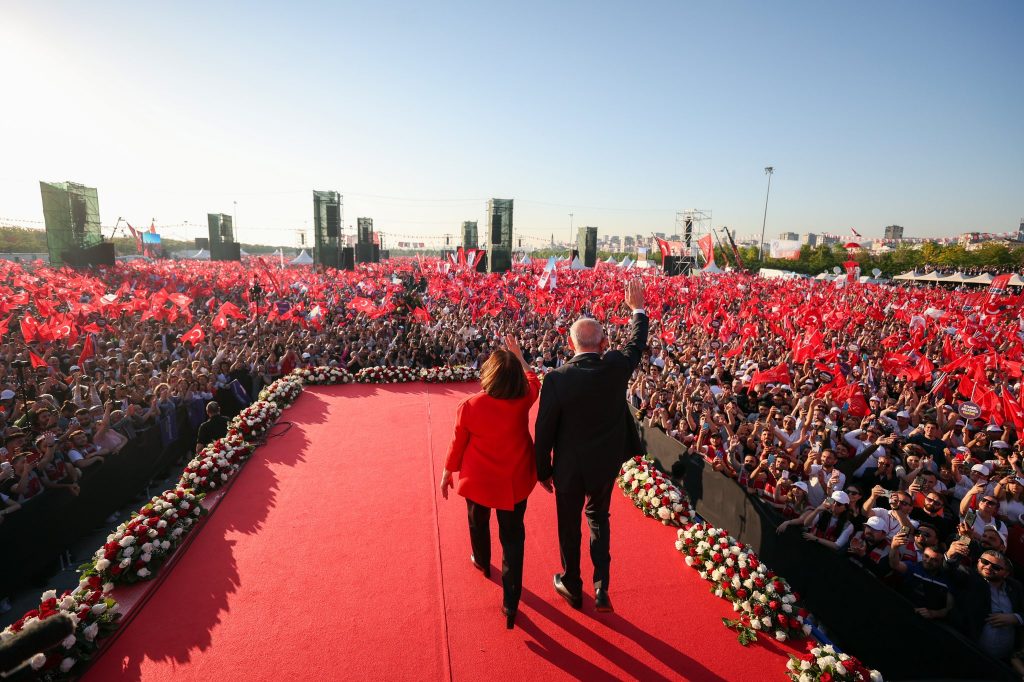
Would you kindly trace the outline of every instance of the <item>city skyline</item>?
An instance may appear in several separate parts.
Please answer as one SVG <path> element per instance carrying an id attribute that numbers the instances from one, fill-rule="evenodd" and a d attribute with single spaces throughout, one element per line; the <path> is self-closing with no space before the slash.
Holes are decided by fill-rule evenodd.
<path id="1" fill-rule="evenodd" d="M 597 225 L 600 235 L 674 233 L 675 211 L 699 207 L 746 239 L 760 235 L 766 188 L 765 165 L 774 167 L 765 234 L 859 231 L 865 238 L 881 238 L 886 225 L 901 224 L 907 237 L 953 237 L 963 232 L 1015 232 L 1024 211 L 1024 131 L 1017 121 L 1024 102 L 1016 43 L 1024 8 L 1019 2 L 862 4 L 851 8 L 797 2 L 781 6 L 680 7 L 667 2 L 636 8 L 525 4 L 510 13 L 492 6 L 348 5 L 298 4 L 286 10 L 233 4 L 155 9 L 100 2 L 88 6 L 60 3 L 7 5 L 0 13 L 0 37 L 16 58 L 0 76 L 8 123 L 0 131 L 0 220 L 41 226 L 40 181 L 73 181 L 97 188 L 103 225 L 113 225 L 120 216 L 178 239 L 204 236 L 206 213 L 234 213 L 240 241 L 292 245 L 299 230 L 312 231 L 312 190 L 336 190 L 344 196 L 344 225 L 368 215 L 391 241 L 458 235 L 463 220 L 485 225 L 488 198 L 514 198 L 516 235 L 535 242 L 568 239 L 580 225 Z"/>

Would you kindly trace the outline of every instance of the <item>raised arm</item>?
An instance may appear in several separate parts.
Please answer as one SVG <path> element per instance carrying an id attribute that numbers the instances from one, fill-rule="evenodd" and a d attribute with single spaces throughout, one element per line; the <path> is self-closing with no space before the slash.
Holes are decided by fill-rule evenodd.
<path id="1" fill-rule="evenodd" d="M 636 368 L 639 364 L 644 350 L 647 346 L 649 320 L 644 308 L 644 291 L 640 279 L 632 279 L 625 284 L 624 301 L 631 311 L 641 311 L 633 315 L 630 327 L 631 336 L 622 351 L 628 360 L 632 369 Z"/>

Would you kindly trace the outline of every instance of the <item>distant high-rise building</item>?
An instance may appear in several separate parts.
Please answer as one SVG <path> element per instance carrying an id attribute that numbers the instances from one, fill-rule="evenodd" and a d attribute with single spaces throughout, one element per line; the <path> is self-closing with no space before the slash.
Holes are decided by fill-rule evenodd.
<path id="1" fill-rule="evenodd" d="M 815 233 L 807 233 L 802 236 L 801 241 L 804 244 L 813 247 L 817 245 L 818 239 L 818 235 Z"/>
<path id="2" fill-rule="evenodd" d="M 783 232 L 779 234 L 779 239 L 785 241 L 795 241 L 799 240 L 799 234 L 794 232 Z"/>
<path id="3" fill-rule="evenodd" d="M 1020 222 L 1017 237 L 1017 241 L 1024 241 L 1024 218 L 1022 218 Z"/>
<path id="4" fill-rule="evenodd" d="M 885 227 L 884 232 L 884 238 L 887 239 L 898 240 L 903 238 L 904 228 L 898 225 L 890 225 Z"/>
<path id="5" fill-rule="evenodd" d="M 624 237 L 624 246 L 626 250 L 630 249 L 635 246 L 635 237 L 628 235 Z"/>

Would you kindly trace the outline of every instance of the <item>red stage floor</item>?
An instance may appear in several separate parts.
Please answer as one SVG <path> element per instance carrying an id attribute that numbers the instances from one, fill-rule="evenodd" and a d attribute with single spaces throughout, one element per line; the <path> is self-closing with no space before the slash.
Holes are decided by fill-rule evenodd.
<path id="1" fill-rule="evenodd" d="M 642 516 L 618 493 L 612 503 L 612 614 L 596 614 L 589 594 L 580 613 L 572 610 L 551 590 L 551 577 L 559 568 L 553 497 L 538 487 L 528 503 L 524 596 L 515 631 L 506 631 L 500 611 L 500 571 L 495 565 L 489 582 L 470 566 L 464 501 L 456 496 L 441 500 L 436 487 L 459 401 L 472 389 L 469 385 L 406 384 L 386 387 L 357 385 L 308 389 L 283 418 L 294 426 L 258 450 L 165 581 L 88 674 L 88 680 L 246 679 L 527 680 L 539 679 L 748 680 L 783 679 L 787 648 L 771 641 L 742 648 L 720 619 L 733 613 L 726 602 L 716 598 L 673 548 L 674 531 Z M 493 564 L 501 562 L 495 528 Z M 584 576 L 590 571 L 584 549 Z"/>

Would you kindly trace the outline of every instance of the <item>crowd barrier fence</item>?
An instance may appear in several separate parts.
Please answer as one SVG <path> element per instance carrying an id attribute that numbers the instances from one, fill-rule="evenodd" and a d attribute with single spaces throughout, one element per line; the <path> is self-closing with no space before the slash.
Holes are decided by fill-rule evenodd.
<path id="1" fill-rule="evenodd" d="M 79 538 L 104 525 L 109 516 L 132 502 L 157 475 L 168 470 L 186 453 L 194 449 L 196 430 L 189 419 L 187 406 L 178 406 L 175 411 L 136 435 L 119 453 L 107 456 L 101 465 L 85 469 L 80 484 L 81 491 L 77 497 L 64 490 L 48 490 L 24 504 L 21 510 L 6 517 L 0 527 L 0 546 L 5 551 L 0 566 L 0 595 L 14 593 L 37 581 L 45 582 L 53 571 L 53 567 L 65 550 Z"/>
<path id="2" fill-rule="evenodd" d="M 765 565 L 784 577 L 801 596 L 801 602 L 825 628 L 834 643 L 870 667 L 881 671 L 887 680 L 953 679 L 1020 680 L 1009 666 L 987 655 L 953 628 L 941 623 L 919 617 L 905 597 L 841 555 L 819 545 L 806 542 L 795 527 L 780 535 L 775 531 L 782 519 L 777 512 L 749 494 L 732 479 L 713 470 L 700 455 L 691 454 L 688 448 L 659 429 L 638 425 L 648 453 L 685 488 L 697 513 L 708 523 L 727 530 L 736 539 L 751 546 Z M 680 556 L 680 571 L 686 570 Z"/>

